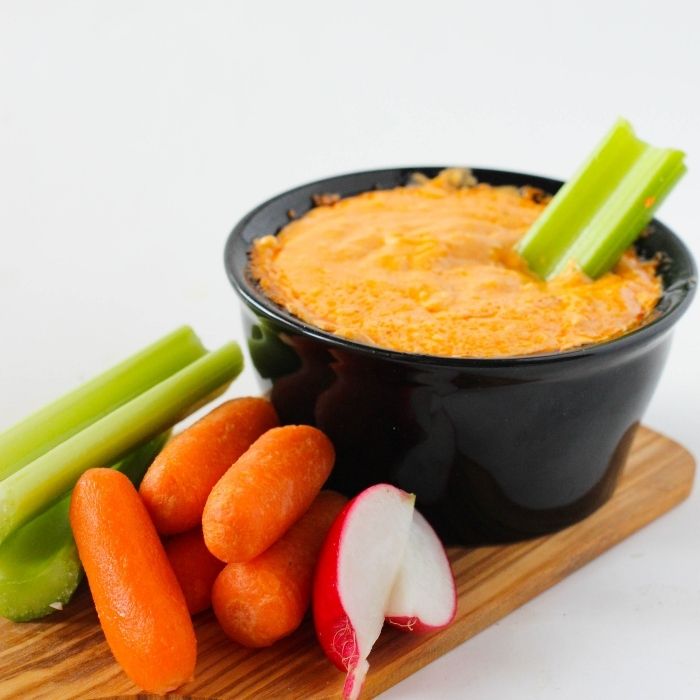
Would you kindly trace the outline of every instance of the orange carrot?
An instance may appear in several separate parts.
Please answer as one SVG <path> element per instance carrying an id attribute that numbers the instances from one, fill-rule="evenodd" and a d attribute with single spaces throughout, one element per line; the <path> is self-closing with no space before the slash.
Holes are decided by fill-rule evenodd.
<path id="1" fill-rule="evenodd" d="M 172 536 L 164 544 L 166 554 L 184 594 L 189 612 L 193 615 L 210 607 L 211 603 L 211 592 L 214 581 L 223 568 L 225 564 L 211 554 L 204 544 L 201 528 L 196 528 L 187 532 Z"/>
<path id="2" fill-rule="evenodd" d="M 279 424 L 274 408 L 267 400 L 260 398 L 241 398 L 225 402 L 170 441 L 160 453 L 147 472 L 141 484 L 140 493 L 158 531 L 162 534 L 173 534 L 184 532 L 200 525 L 203 508 L 210 491 L 220 478 L 260 435 Z"/>
<path id="3" fill-rule="evenodd" d="M 346 497 L 332 491 L 322 491 L 302 518 L 279 540 L 259 556 L 248 562 L 227 564 L 216 580 L 212 592 L 212 603 L 216 617 L 226 634 L 242 645 L 255 648 L 267 646 L 288 635 L 298 628 L 309 606 L 314 568 L 323 542 L 331 525 L 346 503 Z"/>
<path id="4" fill-rule="evenodd" d="M 70 522 L 101 625 L 113 654 L 131 680 L 150 693 L 164 693 L 174 689 L 193 677 L 196 659 L 196 638 L 184 597 L 155 529 L 136 490 L 125 475 L 112 469 L 97 468 L 87 470 L 79 479 L 73 491 L 70 507 Z"/>
<path id="5" fill-rule="evenodd" d="M 273 544 L 309 507 L 329 475 L 334 462 L 334 449 L 329 439 L 318 429 L 308 426 L 286 426 L 270 430 L 260 437 L 225 474 L 211 491 L 204 510 L 202 524 L 205 543 L 213 555 L 226 562 L 239 562 L 251 560 Z"/>

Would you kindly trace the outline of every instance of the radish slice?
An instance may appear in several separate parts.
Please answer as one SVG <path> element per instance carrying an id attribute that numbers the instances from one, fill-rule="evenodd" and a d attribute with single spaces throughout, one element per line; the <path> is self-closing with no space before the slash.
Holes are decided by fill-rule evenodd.
<path id="1" fill-rule="evenodd" d="M 433 529 L 419 512 L 414 510 L 409 536 L 402 562 L 385 610 L 388 622 L 407 631 L 416 632 L 430 632 L 446 627 L 454 620 L 457 608 L 456 588 L 453 574 L 444 548 Z"/>
<path id="2" fill-rule="evenodd" d="M 359 696 L 369 666 L 367 658 L 382 629 L 387 603 L 403 558 L 411 527 L 415 497 L 391 485 L 379 484 L 367 489 L 350 501 L 333 524 L 322 549 L 315 576 L 313 602 L 314 620 L 318 638 L 327 656 L 338 668 L 347 672 L 343 696 L 349 700 L 353 700 Z"/>

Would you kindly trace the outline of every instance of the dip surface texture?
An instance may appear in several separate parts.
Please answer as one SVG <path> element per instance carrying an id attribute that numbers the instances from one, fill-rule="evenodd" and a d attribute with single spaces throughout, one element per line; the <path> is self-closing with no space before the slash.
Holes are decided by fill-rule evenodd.
<path id="1" fill-rule="evenodd" d="M 536 190 L 479 185 L 462 188 L 454 171 L 447 171 L 415 186 L 368 192 L 319 207 L 287 225 L 278 235 L 256 239 L 251 255 L 251 273 L 267 296 L 305 322 L 336 335 L 367 344 L 405 352 L 454 357 L 502 357 L 561 351 L 611 339 L 640 325 L 650 314 L 663 290 L 653 262 L 640 260 L 632 250 L 627 251 L 614 270 L 594 281 L 573 268 L 547 283 L 532 274 L 512 248 L 546 206 Z"/>

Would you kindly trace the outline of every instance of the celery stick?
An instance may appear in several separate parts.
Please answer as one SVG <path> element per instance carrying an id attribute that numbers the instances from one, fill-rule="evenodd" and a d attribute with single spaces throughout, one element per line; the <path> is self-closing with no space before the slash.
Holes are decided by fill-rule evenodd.
<path id="1" fill-rule="evenodd" d="M 535 273 L 546 280 L 560 273 L 573 260 L 590 277 L 598 277 L 613 267 L 626 248 L 630 246 L 650 221 L 659 205 L 685 171 L 682 151 L 656 148 L 638 139 L 627 121 L 620 119 L 575 175 L 560 190 L 518 245 L 517 249 Z"/>
<path id="2" fill-rule="evenodd" d="M 569 253 L 570 258 L 577 261 L 583 271 L 591 277 L 596 278 L 608 271 L 617 263 L 623 253 L 634 241 L 651 220 L 657 208 L 686 170 L 683 161 L 683 152 L 666 149 L 649 148 L 639 158 L 626 176 L 621 180 L 612 196 L 604 203 L 576 240 Z"/>
<path id="3" fill-rule="evenodd" d="M 0 545 L 0 615 L 16 622 L 32 620 L 53 613 L 68 602 L 80 582 L 83 573 L 68 518 L 70 494 L 16 531 Z M 138 486 L 146 470 L 168 439 L 169 433 L 164 433 L 131 453 L 114 467 L 124 473 Z"/>
<path id="4" fill-rule="evenodd" d="M 242 355 L 238 345 L 232 342 L 204 356 L 57 446 L 0 483 L 0 543 L 15 530 L 54 503 L 73 486 L 81 474 L 88 468 L 113 463 L 138 445 L 173 425 L 200 406 L 214 392 L 221 392 L 242 370 Z"/>
<path id="5" fill-rule="evenodd" d="M 191 328 L 183 326 L 102 374 L 96 377 L 20 422 L 0 435 L 0 482 L 4 479 L 101 418 L 202 356 L 207 352 Z"/>

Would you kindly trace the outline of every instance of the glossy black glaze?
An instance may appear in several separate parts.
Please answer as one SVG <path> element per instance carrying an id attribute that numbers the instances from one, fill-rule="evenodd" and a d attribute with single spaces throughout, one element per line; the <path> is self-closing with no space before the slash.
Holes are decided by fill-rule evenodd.
<path id="1" fill-rule="evenodd" d="M 677 237 L 657 221 L 638 246 L 645 255 L 662 252 L 667 256 L 662 268 L 665 290 L 654 321 L 622 338 L 587 348 L 555 354 L 498 359 L 443 358 L 402 353 L 359 344 L 325 333 L 295 318 L 266 298 L 247 274 L 248 252 L 252 239 L 276 231 L 287 223 L 290 208 L 301 215 L 311 207 L 311 194 L 330 192 L 347 196 L 377 187 L 386 188 L 405 184 L 412 173 L 436 174 L 441 168 L 417 167 L 349 174 L 306 185 L 273 198 L 246 216 L 233 231 L 226 245 L 225 264 L 231 282 L 244 303 L 244 317 L 252 361 L 284 422 L 315 424 L 329 435 L 337 448 L 337 462 L 329 486 L 351 495 L 372 483 L 388 481 L 417 494 L 417 503 L 446 541 L 468 544 L 512 540 L 557 530 L 583 518 L 605 502 L 612 493 L 636 428 L 658 381 L 669 348 L 671 328 L 691 301 L 697 277 L 691 256 Z M 495 184 L 533 185 L 555 193 L 561 182 L 519 173 L 474 169 L 479 180 Z"/>

